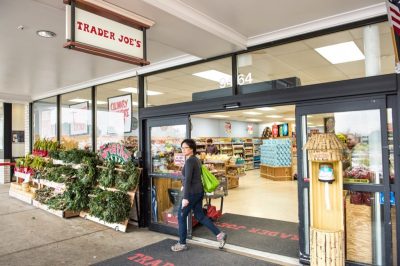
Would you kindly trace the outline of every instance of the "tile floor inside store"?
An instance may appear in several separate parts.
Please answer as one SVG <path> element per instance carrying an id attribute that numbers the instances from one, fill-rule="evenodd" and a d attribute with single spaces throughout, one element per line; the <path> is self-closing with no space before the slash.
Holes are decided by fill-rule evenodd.
<path id="1" fill-rule="evenodd" d="M 298 198 L 297 181 L 274 181 L 260 177 L 260 172 L 259 168 L 258 169 L 246 171 L 246 175 L 239 178 L 239 187 L 228 190 L 228 196 L 225 198 L 224 203 L 223 212 L 271 219 L 292 222 L 298 222 Z M 219 202 L 215 199 L 212 204 L 215 205 L 219 208 Z"/>

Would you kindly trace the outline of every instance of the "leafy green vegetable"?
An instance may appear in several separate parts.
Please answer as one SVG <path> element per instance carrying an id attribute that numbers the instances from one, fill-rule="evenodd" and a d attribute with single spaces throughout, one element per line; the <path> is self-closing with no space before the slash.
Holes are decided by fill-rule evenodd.
<path id="1" fill-rule="evenodd" d="M 120 172 L 117 176 L 115 183 L 116 184 L 116 188 L 123 191 L 131 191 L 135 189 L 136 188 L 139 181 L 140 171 L 140 169 L 136 167 L 134 163 L 130 161 L 125 164 L 124 164 L 123 168 L 126 172 Z"/>
<path id="2" fill-rule="evenodd" d="M 99 184 L 105 187 L 114 187 L 115 183 L 115 180 L 117 175 L 115 169 L 115 162 L 110 161 L 106 161 L 105 164 L 106 169 L 102 169 L 100 175 L 99 180 Z"/>
<path id="3" fill-rule="evenodd" d="M 121 222 L 125 220 L 129 217 L 129 213 L 131 208 L 130 198 L 127 194 L 123 192 L 118 192 L 102 191 L 96 194 L 95 197 L 90 200 L 89 206 L 90 210 L 90 214 L 106 222 L 112 223 L 116 223 Z"/>

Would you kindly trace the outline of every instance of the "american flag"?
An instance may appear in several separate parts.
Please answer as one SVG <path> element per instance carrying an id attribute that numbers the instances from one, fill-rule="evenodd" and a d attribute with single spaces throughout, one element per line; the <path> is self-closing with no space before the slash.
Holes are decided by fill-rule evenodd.
<path id="1" fill-rule="evenodd" d="M 389 19 L 393 27 L 393 29 L 398 36 L 400 36 L 400 0 L 388 0 L 387 3 L 388 13 Z"/>

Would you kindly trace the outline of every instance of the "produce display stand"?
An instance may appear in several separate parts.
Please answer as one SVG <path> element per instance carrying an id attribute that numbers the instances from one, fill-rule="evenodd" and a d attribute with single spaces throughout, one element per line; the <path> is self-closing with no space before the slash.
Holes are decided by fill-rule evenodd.
<path id="1" fill-rule="evenodd" d="M 86 211 L 81 211 L 78 215 L 83 218 L 106 226 L 111 228 L 115 230 L 115 231 L 126 232 L 129 222 L 129 218 L 119 223 L 109 223 L 102 220 L 96 217 L 91 215 Z M 132 191 L 125 192 L 130 196 L 131 208 L 133 205 L 135 201 L 136 203 L 136 190 Z M 120 190 L 113 188 L 106 188 L 101 186 L 97 186 L 100 188 L 104 190 L 115 192 Z"/>
<path id="2" fill-rule="evenodd" d="M 109 223 L 89 214 L 89 212 L 85 211 L 80 211 L 79 216 L 85 219 L 101 224 L 114 229 L 114 230 L 122 232 L 126 232 L 129 222 L 129 217 L 125 220 L 119 223 Z M 136 208 L 138 207 L 136 198 L 137 190 L 136 188 L 135 190 L 126 192 L 129 195 L 130 199 L 131 209 L 133 206 L 133 204 L 136 204 Z M 103 190 L 114 192 L 120 191 L 122 191 L 115 188 L 107 188 L 99 185 L 98 187 Z M 122 172 L 126 171 L 117 166 L 114 170 Z M 107 167 L 101 166 L 97 166 L 97 168 L 103 169 L 107 169 Z M 139 168 L 139 176 L 140 176 L 142 172 L 142 168 Z"/>
<path id="3" fill-rule="evenodd" d="M 314 134 L 308 140 L 305 146 L 308 152 L 310 175 L 310 253 L 311 265 L 345 265 L 344 222 L 343 197 L 343 188 L 342 157 L 345 146 L 333 133 L 326 134 Z"/>
<path id="4" fill-rule="evenodd" d="M 66 210 L 56 210 L 52 209 L 47 205 L 40 203 L 39 201 L 33 200 L 32 203 L 32 205 L 38 208 L 46 211 L 52 214 L 62 218 L 70 218 L 79 216 L 79 212 L 77 212 Z"/>
<path id="5" fill-rule="evenodd" d="M 278 167 L 270 166 L 265 164 L 261 164 L 260 167 L 260 175 L 261 177 L 275 181 L 291 181 L 292 179 L 292 168 L 291 166 L 285 167 Z"/>
<path id="6" fill-rule="evenodd" d="M 226 164 L 225 166 L 226 170 L 227 185 L 229 190 L 230 189 L 237 188 L 239 185 L 239 177 L 245 176 L 244 170 L 245 164 L 239 165 Z"/>
<path id="7" fill-rule="evenodd" d="M 35 193 L 33 193 L 30 187 L 23 187 L 23 185 L 16 182 L 10 184 L 9 196 L 17 199 L 26 203 L 31 204 L 35 196 Z"/>

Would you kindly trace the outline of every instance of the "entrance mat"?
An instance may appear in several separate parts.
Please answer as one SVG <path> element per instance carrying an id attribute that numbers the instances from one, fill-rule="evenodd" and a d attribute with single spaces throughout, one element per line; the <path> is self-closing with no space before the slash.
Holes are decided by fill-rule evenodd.
<path id="1" fill-rule="evenodd" d="M 296 223 L 260 218 L 226 213 L 215 223 L 220 229 L 228 234 L 227 243 L 234 245 L 257 250 L 295 258 L 298 258 L 298 248 L 299 244 L 298 239 L 298 224 Z M 216 240 L 215 236 L 204 226 L 198 225 L 193 231 L 193 236 L 212 240 Z"/>
<path id="2" fill-rule="evenodd" d="M 193 266 L 198 265 L 253 265 L 262 266 L 277 265 L 274 264 L 248 257 L 230 253 L 219 250 L 216 246 L 216 250 L 195 245 L 190 245 L 188 250 L 180 252 L 171 252 L 170 247 L 178 241 L 170 239 L 165 239 L 165 240 L 143 247 L 120 256 L 109 259 L 93 265 L 100 266 L 125 266 L 140 265 L 163 266 L 176 266 L 180 265 L 185 266 L 189 265 Z"/>

